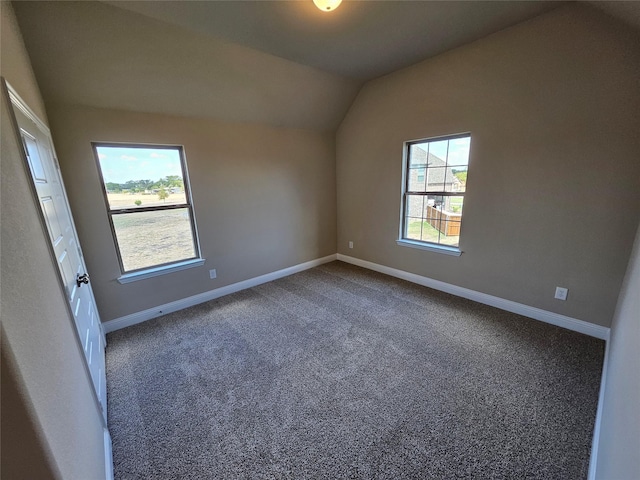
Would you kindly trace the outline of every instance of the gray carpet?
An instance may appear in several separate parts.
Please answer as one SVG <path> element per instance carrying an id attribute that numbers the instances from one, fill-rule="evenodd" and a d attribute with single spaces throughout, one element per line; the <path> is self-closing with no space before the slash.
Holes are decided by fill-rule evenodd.
<path id="1" fill-rule="evenodd" d="M 402 479 L 586 479 L 605 342 L 343 263 L 335 262 L 109 334 L 107 354 L 108 400 L 116 479 Z"/>

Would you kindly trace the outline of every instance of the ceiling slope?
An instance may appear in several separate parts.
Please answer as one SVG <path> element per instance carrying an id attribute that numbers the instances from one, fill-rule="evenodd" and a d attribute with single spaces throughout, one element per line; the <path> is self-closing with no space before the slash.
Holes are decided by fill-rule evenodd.
<path id="1" fill-rule="evenodd" d="M 320 130 L 332 130 L 337 127 L 362 83 L 249 48 L 197 33 L 129 11 L 97 2 L 14 2 L 14 8 L 46 103 L 71 104 L 136 111 L 213 118 L 226 121 Z"/>
<path id="2" fill-rule="evenodd" d="M 435 56 L 567 3 L 550 1 L 344 1 L 338 10 L 327 14 L 316 9 L 311 0 L 293 1 L 125 1 L 47 2 L 17 1 L 13 3 L 41 89 L 47 102 L 211 118 L 234 122 L 257 123 L 294 128 L 334 130 L 341 121 L 363 82 Z M 640 2 L 597 2 L 592 5 L 638 26 Z"/>
<path id="3" fill-rule="evenodd" d="M 472 41 L 533 17 L 565 3 L 556 1 L 357 1 L 345 0 L 338 9 L 329 13 L 319 11 L 310 0 L 292 1 L 118 1 L 108 3 L 195 31 L 223 39 L 343 76 L 367 80 L 386 74 Z"/>

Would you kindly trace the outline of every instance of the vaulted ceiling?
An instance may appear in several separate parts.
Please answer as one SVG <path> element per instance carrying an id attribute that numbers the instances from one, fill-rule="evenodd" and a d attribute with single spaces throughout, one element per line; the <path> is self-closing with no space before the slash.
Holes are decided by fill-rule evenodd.
<path id="1" fill-rule="evenodd" d="M 346 1 L 336 10 L 328 13 L 319 11 L 310 0 L 304 1 L 234 1 L 173 2 L 115 1 L 111 4 L 197 32 L 206 34 L 336 74 L 362 80 L 368 80 L 410 65 L 437 54 L 487 35 L 561 5 L 561 2 L 529 1 L 512 2 L 480 1 L 447 2 L 435 1 Z"/>
<path id="2" fill-rule="evenodd" d="M 214 1 L 14 2 L 14 6 L 37 77 L 46 102 L 213 118 L 225 121 L 258 123 L 295 128 L 333 130 L 338 126 L 363 82 L 418 62 L 566 4 L 562 2 L 524 1 L 474 1 L 450 2 L 428 1 L 345 1 L 334 13 L 319 12 L 310 0 L 296 1 Z M 608 10 L 628 20 L 638 8 L 621 5 Z M 597 6 L 608 9 L 607 2 L 595 2 Z"/>

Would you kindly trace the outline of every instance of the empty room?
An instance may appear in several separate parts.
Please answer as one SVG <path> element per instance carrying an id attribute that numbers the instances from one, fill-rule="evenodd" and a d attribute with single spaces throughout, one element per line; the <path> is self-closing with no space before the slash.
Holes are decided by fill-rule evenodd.
<path id="1" fill-rule="evenodd" d="M 453 479 L 451 478 L 640 480 L 640 97 L 640 3 L 629 1 L 373 1 L 361 0 L 229 1 L 1 1 L 0 74 L 2 78 L 1 163 L 1 479 Z"/>

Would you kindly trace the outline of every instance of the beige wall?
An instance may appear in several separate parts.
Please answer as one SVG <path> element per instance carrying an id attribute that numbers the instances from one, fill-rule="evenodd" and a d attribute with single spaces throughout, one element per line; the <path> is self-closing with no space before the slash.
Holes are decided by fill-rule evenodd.
<path id="1" fill-rule="evenodd" d="M 603 480 L 622 480 L 636 478 L 640 471 L 640 413 L 637 408 L 640 403 L 640 377 L 637 370 L 640 363 L 640 351 L 638 347 L 640 340 L 640 228 L 639 228 L 613 322 L 609 347 L 604 400 L 602 406 L 601 430 L 598 449 L 596 478 Z"/>
<path id="2" fill-rule="evenodd" d="M 224 123 L 211 120 L 66 106 L 49 108 L 53 134 L 70 201 L 102 319 L 106 321 L 243 280 L 332 254 L 336 251 L 335 150 L 333 134 L 253 125 Z M 90 141 L 134 142 L 184 145 L 202 254 L 206 261 L 204 266 L 122 285 L 115 281 L 120 272 Z M 211 281 L 208 272 L 212 268 L 217 268 L 217 279 Z"/>
<path id="3" fill-rule="evenodd" d="M 9 344 L 3 341 L 1 355 L 1 372 L 0 376 L 2 396 L 0 404 L 0 413 L 3 434 L 0 439 L 0 449 L 2 456 L 2 462 L 0 470 L 0 478 L 10 480 L 21 480 L 62 478 L 51 453 L 39 424 L 36 420 L 28 394 L 22 390 L 24 383 L 17 377 L 19 369 L 11 357 Z M 7 339 L 2 331 L 3 339 Z"/>
<path id="4" fill-rule="evenodd" d="M 573 4 L 364 85 L 338 131 L 337 141 L 338 252 L 601 325 L 609 327 L 640 215 L 640 96 L 638 86 L 640 75 L 640 44 L 637 34 L 588 6 Z M 472 136 L 468 185 L 460 244 L 464 255 L 455 257 L 395 245 L 400 218 L 402 149 L 404 141 L 470 131 Z M 570 288 L 567 302 L 553 299 L 556 285 Z M 347 248 L 348 240 L 355 243 L 353 250 Z"/>
<path id="5" fill-rule="evenodd" d="M 64 296 L 38 215 L 38 206 L 32 195 L 15 130 L 9 116 L 9 107 L 2 95 L 1 126 L 1 280 L 0 304 L 2 324 L 2 478 L 32 478 L 99 479 L 105 476 L 102 424 L 100 412 L 93 396 L 91 383 L 83 364 L 82 354 Z M 43 104 L 9 3 L 1 2 L 2 34 L 0 72 L 40 116 L 44 117 Z M 15 454 L 15 448 L 20 448 L 20 454 Z M 13 443 L 8 447 L 5 440 Z"/>

